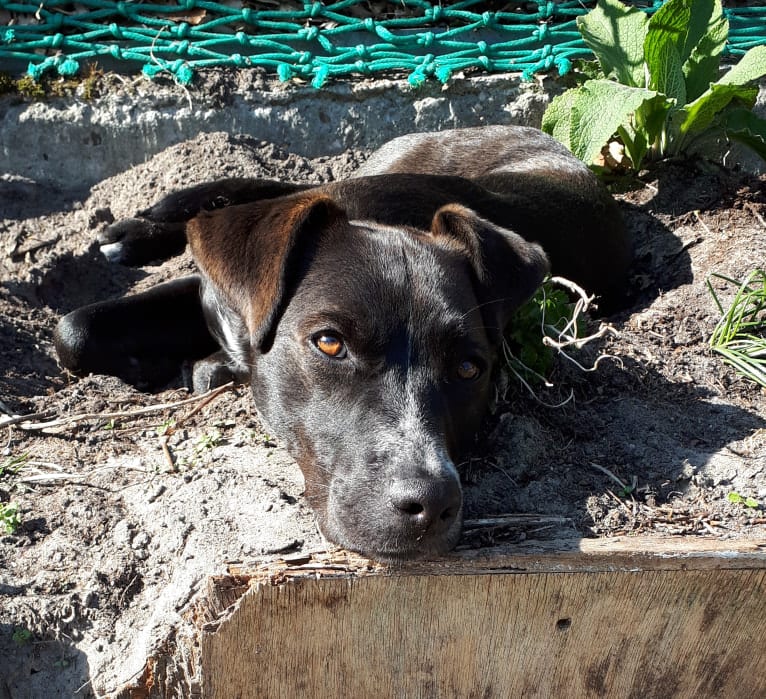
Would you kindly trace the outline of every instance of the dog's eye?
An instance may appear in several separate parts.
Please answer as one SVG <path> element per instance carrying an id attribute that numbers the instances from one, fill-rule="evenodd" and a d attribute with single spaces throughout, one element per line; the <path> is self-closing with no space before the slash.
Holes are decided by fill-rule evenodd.
<path id="1" fill-rule="evenodd" d="M 321 352 L 327 356 L 336 359 L 342 359 L 346 357 L 347 353 L 346 346 L 342 339 L 338 336 L 327 333 L 319 333 L 312 338 L 314 346 Z"/>
<path id="2" fill-rule="evenodd" d="M 469 381 L 477 379 L 481 373 L 481 369 L 475 362 L 468 360 L 464 360 L 457 365 L 456 372 L 458 377 L 463 380 Z"/>

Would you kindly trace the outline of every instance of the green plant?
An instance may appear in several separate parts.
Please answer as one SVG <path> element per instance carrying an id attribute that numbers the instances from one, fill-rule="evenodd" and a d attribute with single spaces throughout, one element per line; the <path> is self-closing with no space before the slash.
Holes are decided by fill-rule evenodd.
<path id="1" fill-rule="evenodd" d="M 6 534 L 12 534 L 17 530 L 21 523 L 21 519 L 19 513 L 19 507 L 17 503 L 13 502 L 7 503 L 0 503 L 0 527 Z"/>
<path id="2" fill-rule="evenodd" d="M 209 433 L 205 433 L 198 438 L 195 447 L 195 452 L 199 454 L 205 451 L 211 450 L 223 443 L 223 438 L 221 433 L 216 427 Z"/>
<path id="3" fill-rule="evenodd" d="M 759 507 L 759 502 L 755 499 L 751 497 L 746 497 L 736 492 L 731 492 L 727 495 L 727 499 L 730 503 L 737 504 L 741 504 L 746 507 L 755 509 Z"/>
<path id="4" fill-rule="evenodd" d="M 758 94 L 757 80 L 766 74 L 766 46 L 758 46 L 749 50 L 736 65 L 720 76 L 720 62 L 728 34 L 728 21 L 723 14 L 720 0 L 668 0 L 651 18 L 637 8 L 627 7 L 617 0 L 599 0 L 596 8 L 576 21 L 581 35 L 598 60 L 601 77 L 588 80 L 554 99 L 543 116 L 542 128 L 561 142 L 588 165 L 593 165 L 606 145 L 619 143 L 635 170 L 645 161 L 692 153 L 697 139 L 717 134 L 742 142 L 766 159 L 766 122 L 751 112 Z"/>
<path id="5" fill-rule="evenodd" d="M 575 305 L 564 291 L 555 287 L 550 280 L 546 280 L 531 299 L 517 310 L 509 332 L 506 337 L 511 349 L 510 366 L 526 380 L 532 380 L 536 377 L 545 377 L 550 374 L 557 351 L 551 346 L 543 342 L 543 336 L 556 336 L 573 320 Z"/>
<path id="6" fill-rule="evenodd" d="M 8 502 L 0 502 L 0 530 L 11 535 L 17 530 L 21 523 L 18 503 L 12 501 Z M 10 481 L 13 486 L 12 477 L 16 475 L 27 462 L 29 455 L 25 453 L 17 456 L 11 456 L 5 459 L 0 465 L 0 479 L 6 479 Z"/>
<path id="7" fill-rule="evenodd" d="M 29 458 L 28 454 L 24 453 L 17 456 L 8 456 L 0 465 L 0 478 L 16 475 L 27 462 Z"/>
<path id="8" fill-rule="evenodd" d="M 742 375 L 766 388 L 766 271 L 756 268 L 743 283 L 718 274 L 710 275 L 735 286 L 737 290 L 729 306 L 725 311 L 709 278 L 707 282 L 709 290 L 722 316 L 715 328 L 709 340 L 710 347 L 719 354 Z"/>
<path id="9" fill-rule="evenodd" d="M 25 628 L 21 627 L 16 627 L 12 635 L 12 639 L 15 644 L 20 647 L 24 646 L 29 643 L 33 636 L 32 632 Z"/>

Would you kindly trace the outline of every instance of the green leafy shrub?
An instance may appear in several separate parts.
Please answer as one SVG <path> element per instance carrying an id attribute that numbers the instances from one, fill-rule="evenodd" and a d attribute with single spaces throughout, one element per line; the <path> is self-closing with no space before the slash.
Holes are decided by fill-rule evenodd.
<path id="1" fill-rule="evenodd" d="M 599 0 L 594 10 L 577 20 L 578 28 L 587 46 L 594 52 L 600 67 L 600 77 L 588 80 L 554 99 L 544 114 L 542 128 L 561 142 L 587 164 L 593 165 L 606 145 L 618 139 L 633 168 L 639 169 L 643 162 L 692 152 L 698 138 L 717 134 L 745 144 L 766 159 L 766 122 L 752 112 L 758 92 L 756 81 L 766 74 L 766 46 L 753 47 L 731 69 L 720 75 L 720 62 L 729 28 L 719 0 L 669 0 L 651 17 L 616 0 Z"/>

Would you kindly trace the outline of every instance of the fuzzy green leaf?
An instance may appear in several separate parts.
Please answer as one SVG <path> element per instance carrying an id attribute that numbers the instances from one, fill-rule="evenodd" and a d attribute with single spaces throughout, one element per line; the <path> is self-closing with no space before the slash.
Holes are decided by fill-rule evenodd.
<path id="1" fill-rule="evenodd" d="M 760 118 L 748 109 L 732 109 L 725 115 L 724 126 L 728 138 L 744 144 L 766 160 L 766 120 Z"/>
<path id="2" fill-rule="evenodd" d="M 649 87 L 654 90 L 676 100 L 679 105 L 686 103 L 686 90 L 681 58 L 675 45 L 672 41 L 658 41 L 650 43 L 647 41 L 646 50 L 646 59 L 650 74 Z"/>
<path id="3" fill-rule="evenodd" d="M 722 12 L 720 0 L 714 0 L 711 13 L 705 29 L 683 65 L 683 71 L 686 82 L 686 96 L 688 101 L 694 100 L 706 91 L 711 83 L 717 79 L 720 66 L 720 59 L 728 36 L 729 24 Z M 692 18 L 700 19 L 702 13 L 697 15 L 696 8 Z"/>
<path id="4" fill-rule="evenodd" d="M 684 104 L 686 100 L 685 80 L 682 68 L 688 56 L 686 52 L 686 39 L 690 24 L 692 0 L 669 0 L 649 19 L 644 46 L 644 53 L 649 75 L 648 87 L 675 99 L 679 105 Z"/>
<path id="5" fill-rule="evenodd" d="M 752 107 L 755 103 L 759 88 L 732 84 L 723 84 L 719 82 L 710 86 L 708 91 L 682 109 L 673 113 L 672 130 L 682 136 L 689 133 L 700 132 L 709 127 L 717 116 L 736 99 L 748 107 Z"/>
<path id="6" fill-rule="evenodd" d="M 668 0 L 652 17 L 649 22 L 647 40 L 669 41 L 674 44 L 682 63 L 686 62 L 698 47 L 701 41 L 708 33 L 712 25 L 716 24 L 722 15 L 722 10 L 720 0 Z"/>
<path id="7" fill-rule="evenodd" d="M 717 83 L 725 86 L 725 84 L 744 85 L 758 80 L 766 74 L 766 46 L 757 46 L 749 50 Z"/>
<path id="8" fill-rule="evenodd" d="M 613 78 L 627 86 L 645 87 L 644 44 L 646 34 L 647 16 L 639 10 L 625 6 L 617 0 L 599 0 L 597 6 L 589 14 L 577 18 L 577 25 L 585 43 L 597 57 L 605 76 Z"/>
<path id="9" fill-rule="evenodd" d="M 571 89 L 554 98 L 543 115 L 541 127 L 544 132 L 552 136 L 566 147 L 572 150 L 571 138 L 572 128 L 572 105 L 580 88 L 576 89 Z"/>
<path id="10" fill-rule="evenodd" d="M 571 115 L 572 123 L 577 125 L 577 129 L 573 129 L 571 135 L 571 151 L 587 164 L 593 164 L 601 149 L 617 131 L 619 127 L 630 122 L 631 117 L 646 102 L 654 99 L 658 96 L 656 92 L 643 88 L 626 86 L 609 80 L 593 80 L 585 83 L 580 87 L 572 103 Z"/>

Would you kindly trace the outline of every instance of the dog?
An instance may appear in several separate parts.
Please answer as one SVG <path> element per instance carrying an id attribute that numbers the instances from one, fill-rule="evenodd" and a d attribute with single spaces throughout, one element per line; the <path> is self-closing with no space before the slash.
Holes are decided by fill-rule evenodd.
<path id="1" fill-rule="evenodd" d="M 257 411 L 299 464 L 305 479 L 305 493 L 326 539 L 379 560 L 395 561 L 440 555 L 455 547 L 462 526 L 462 492 L 456 464 L 470 450 L 488 405 L 503 337 L 516 309 L 532 296 L 550 270 L 574 281 L 601 298 L 602 307 L 618 306 L 624 298 L 632 249 L 617 206 L 589 169 L 552 138 L 531 127 L 494 126 L 401 136 L 376 151 L 352 179 L 315 186 L 245 178 L 216 181 L 176 192 L 131 219 L 113 224 L 100 237 L 102 253 L 115 262 L 134 265 L 180 253 L 188 242 L 200 274 L 168 282 L 142 293 L 77 309 L 60 320 L 54 340 L 63 367 L 77 373 L 109 373 L 146 386 L 168 380 L 184 361 L 194 361 L 194 390 L 203 390 L 232 378 L 250 384 Z"/>

